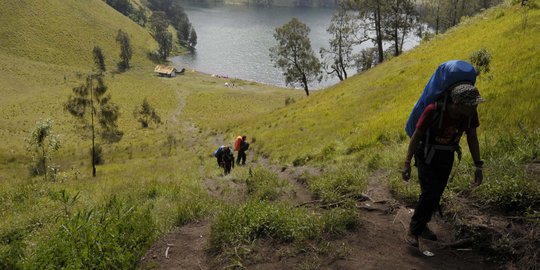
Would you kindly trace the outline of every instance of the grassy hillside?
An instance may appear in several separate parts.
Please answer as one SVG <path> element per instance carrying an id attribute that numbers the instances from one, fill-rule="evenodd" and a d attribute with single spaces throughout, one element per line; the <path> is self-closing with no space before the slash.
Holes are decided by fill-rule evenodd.
<path id="1" fill-rule="evenodd" d="M 102 268 L 131 268 L 145 249 L 156 237 L 176 224 L 181 224 L 201 214 L 203 210 L 192 211 L 188 202 L 195 198 L 206 207 L 213 205 L 200 179 L 219 176 L 219 171 L 210 155 L 217 143 L 210 133 L 232 138 L 237 132 L 225 131 L 219 121 L 207 122 L 206 112 L 215 105 L 218 116 L 227 113 L 239 120 L 246 118 L 246 110 L 262 114 L 282 106 L 286 97 L 292 94 L 287 90 L 239 81 L 234 89 L 224 87 L 226 80 L 190 71 L 174 79 L 158 78 L 153 73 L 154 64 L 147 59 L 147 53 L 156 49 L 156 44 L 145 30 L 108 6 L 101 0 L 79 1 L 54 1 L 1 1 L 0 7 L 0 141 L 0 244 L 0 269 L 37 268 L 57 268 L 61 265 L 69 265 L 74 268 L 95 268 L 100 262 Z M 106 144 L 98 137 L 97 142 L 103 144 L 105 164 L 97 167 L 98 176 L 92 179 L 89 156 L 90 142 L 88 132 L 80 128 L 80 124 L 63 109 L 64 102 L 93 66 L 92 49 L 98 44 L 104 51 L 108 71 L 105 78 L 112 101 L 120 106 L 119 129 L 124 132 L 123 140 L 114 144 Z M 31 152 L 26 151 L 28 135 L 40 119 L 50 119 L 54 121 L 53 131 L 60 136 L 62 148 L 53 155 L 50 163 L 60 167 L 55 181 L 43 181 L 43 176 L 31 177 L 28 167 L 32 162 Z M 131 69 L 124 73 L 115 73 L 119 50 L 114 38 L 119 28 L 130 35 L 134 52 Z M 164 122 L 144 130 L 132 115 L 134 108 L 142 103 L 146 97 Z M 254 99 L 246 106 L 234 106 L 234 102 L 241 99 L 249 100 L 247 93 Z M 81 228 L 85 228 L 69 232 L 76 234 L 66 237 L 64 228 Z M 77 251 L 78 257 L 68 255 L 76 250 L 87 250 L 92 256 Z M 88 236 L 108 235 L 112 236 L 88 241 Z M 204 93 L 210 98 L 198 99 Z"/>
<path id="2" fill-rule="evenodd" d="M 62 1 L 58 0 L 42 1 L 25 0 L 23 1 L 1 1 L 0 6 L 0 22 L 1 26 L 0 51 L 12 55 L 41 62 L 90 69 L 92 62 L 91 51 L 94 46 L 100 46 L 107 54 L 107 63 L 111 68 L 118 59 L 119 48 L 116 44 L 115 38 L 119 28 L 130 35 L 134 48 L 133 66 L 140 66 L 150 63 L 146 58 L 146 54 L 158 46 L 146 30 L 108 6 L 104 1 L 97 0 L 81 1 Z"/>
<path id="3" fill-rule="evenodd" d="M 352 150 L 376 143 L 382 136 L 394 140 L 403 140 L 405 135 L 403 128 L 411 110 L 427 82 L 440 63 L 453 59 L 468 60 L 470 53 L 485 47 L 493 56 L 491 73 L 478 79 L 477 87 L 488 102 L 479 106 L 481 126 L 479 131 L 481 136 L 498 137 L 502 132 L 517 131 L 521 125 L 532 130 L 539 127 L 540 104 L 539 99 L 540 54 L 536 53 L 540 50 L 540 11 L 535 9 L 528 11 L 528 24 L 523 27 L 523 11 L 518 5 L 508 8 L 495 8 L 479 16 L 465 21 L 460 27 L 423 44 L 399 57 L 390 60 L 360 75 L 355 76 L 325 91 L 319 91 L 309 98 L 277 111 L 266 117 L 252 122 L 245 130 L 264 142 L 264 150 L 277 159 L 290 162 L 300 156 L 308 155 L 330 144 L 337 144 L 343 150 L 348 149 Z M 277 127 L 284 132 L 274 132 Z"/>

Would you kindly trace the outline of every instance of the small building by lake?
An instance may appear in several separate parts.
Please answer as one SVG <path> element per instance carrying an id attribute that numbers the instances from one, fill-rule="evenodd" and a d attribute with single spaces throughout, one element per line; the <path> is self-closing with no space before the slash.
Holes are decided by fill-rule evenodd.
<path id="1" fill-rule="evenodd" d="M 163 77 L 175 77 L 177 73 L 178 72 L 174 66 L 161 65 L 157 65 L 154 69 L 154 72 L 157 73 L 158 76 Z"/>

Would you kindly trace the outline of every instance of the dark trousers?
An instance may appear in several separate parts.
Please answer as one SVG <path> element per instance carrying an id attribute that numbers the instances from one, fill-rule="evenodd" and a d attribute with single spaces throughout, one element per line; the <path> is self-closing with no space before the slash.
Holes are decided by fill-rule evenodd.
<path id="1" fill-rule="evenodd" d="M 417 167 L 421 191 L 418 204 L 416 207 L 410 223 L 410 230 L 412 234 L 420 235 L 425 228 L 427 223 L 431 220 L 433 212 L 438 209 L 441 197 L 447 184 L 454 160 L 454 151 L 448 151 L 440 150 L 436 152 L 430 164 L 426 164 L 424 156 L 424 145 L 421 143 L 415 154 L 415 166 Z"/>
<path id="2" fill-rule="evenodd" d="M 246 152 L 241 150 L 240 151 L 239 149 L 237 158 L 236 163 L 240 165 L 240 164 L 245 165 L 247 156 L 246 157 Z"/>

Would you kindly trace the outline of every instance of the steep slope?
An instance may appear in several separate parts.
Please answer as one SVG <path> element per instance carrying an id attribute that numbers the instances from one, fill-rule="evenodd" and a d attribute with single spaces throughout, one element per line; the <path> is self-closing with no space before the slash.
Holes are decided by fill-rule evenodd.
<path id="1" fill-rule="evenodd" d="M 97 0 L 79 1 L 63 1 L 59 0 L 43 1 L 25 0 L 23 1 L 1 1 L 0 6 L 0 52 L 18 56 L 24 58 L 53 64 L 83 67 L 91 66 L 92 61 L 90 52 L 94 46 L 100 46 L 107 54 L 108 65 L 113 66 L 113 59 L 118 59 L 118 47 L 115 41 L 117 31 L 121 29 L 130 35 L 134 49 L 133 65 L 147 64 L 146 54 L 157 45 L 147 31 L 129 19 L 108 6 L 104 1 Z"/>

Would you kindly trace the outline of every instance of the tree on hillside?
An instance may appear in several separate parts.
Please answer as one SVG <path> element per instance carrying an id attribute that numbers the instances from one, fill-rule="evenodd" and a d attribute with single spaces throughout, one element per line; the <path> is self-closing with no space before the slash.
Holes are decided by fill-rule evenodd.
<path id="1" fill-rule="evenodd" d="M 193 48 L 196 43 L 196 33 L 193 38 L 191 34 L 195 32 L 194 28 L 190 22 L 188 17 L 183 8 L 178 0 L 148 0 L 149 8 L 155 12 L 162 12 L 166 14 L 166 18 L 177 31 L 178 42 L 182 45 L 188 47 Z"/>
<path id="2" fill-rule="evenodd" d="M 394 49 L 394 56 L 400 55 L 403 50 L 403 44 L 406 36 L 416 28 L 419 20 L 415 7 L 414 0 L 393 0 L 388 2 L 389 7 L 387 15 L 384 19 L 383 27 L 384 27 L 385 40 L 391 41 Z"/>
<path id="3" fill-rule="evenodd" d="M 366 37 L 357 38 L 356 35 L 359 31 L 359 26 L 350 12 L 343 8 L 341 8 L 332 17 L 330 26 L 327 28 L 327 32 L 331 34 L 331 37 L 329 41 L 330 47 L 329 49 L 323 48 L 320 49 L 320 54 L 323 61 L 323 67 L 327 74 L 337 76 L 342 81 L 348 78 L 347 70 L 353 65 L 353 46 L 364 42 L 368 40 Z"/>
<path id="4" fill-rule="evenodd" d="M 106 0 L 105 2 L 119 12 L 126 16 L 128 16 L 132 13 L 133 9 L 133 8 L 129 0 Z"/>
<path id="5" fill-rule="evenodd" d="M 500 0 L 472 0 L 468 1 L 464 0 L 423 0 L 419 2 L 419 11 L 421 19 L 435 29 L 435 34 L 443 33 L 448 29 L 458 24 L 463 16 L 471 16 L 485 9 L 503 2 Z"/>
<path id="6" fill-rule="evenodd" d="M 140 25 L 140 26 L 145 27 L 147 22 L 146 10 L 144 7 L 140 7 L 134 11 L 131 15 L 130 18 L 135 22 Z"/>
<path id="7" fill-rule="evenodd" d="M 150 122 L 154 122 L 155 124 L 159 124 L 161 123 L 161 119 L 155 110 L 149 103 L 146 98 L 143 101 L 142 105 L 140 106 L 135 107 L 134 112 L 133 110 L 133 115 L 137 120 L 137 121 L 141 123 L 142 128 L 146 128 L 149 126 Z"/>
<path id="8" fill-rule="evenodd" d="M 184 19 L 180 20 L 177 26 L 177 34 L 179 42 L 184 46 L 188 47 L 190 32 L 191 34 L 192 27 L 191 23 L 187 19 Z"/>
<path id="9" fill-rule="evenodd" d="M 96 127 L 95 122 L 97 121 L 101 129 L 101 138 L 107 142 L 116 142 L 120 140 L 123 134 L 122 132 L 118 130 L 117 122 L 119 114 L 119 108 L 116 104 L 112 103 L 110 94 L 106 95 L 107 87 L 104 80 L 106 67 L 103 53 L 99 47 L 94 47 L 93 52 L 95 67 L 94 71 L 86 76 L 85 81 L 80 85 L 72 89 L 73 95 L 69 96 L 67 101 L 64 105 L 65 110 L 75 117 L 81 120 L 85 127 L 91 129 L 92 146 L 91 150 L 92 158 L 92 175 L 96 177 L 95 150 L 95 134 Z"/>
<path id="10" fill-rule="evenodd" d="M 124 32 L 120 29 L 119 28 L 116 38 L 116 42 L 119 44 L 120 48 L 120 55 L 119 55 L 121 60 L 118 64 L 118 66 L 119 70 L 123 71 L 129 69 L 129 66 L 130 60 L 132 56 L 132 48 L 129 36 L 126 32 Z"/>
<path id="11" fill-rule="evenodd" d="M 197 35 L 194 28 L 192 26 L 191 31 L 189 37 L 189 47 L 194 48 L 197 44 Z"/>
<path id="12" fill-rule="evenodd" d="M 173 42 L 172 41 L 172 34 L 168 30 L 169 23 L 164 12 L 154 12 L 150 18 L 151 30 L 152 35 L 157 42 L 159 47 L 158 52 L 161 59 L 164 60 L 168 57 L 172 49 Z"/>
<path id="13" fill-rule="evenodd" d="M 31 175 L 44 175 L 44 179 L 47 180 L 48 161 L 51 160 L 51 152 L 57 151 L 60 147 L 60 142 L 58 138 L 52 131 L 53 122 L 49 119 L 45 120 L 41 120 L 39 121 L 27 140 L 28 145 L 28 149 L 32 154 L 33 159 L 33 163 L 30 167 Z"/>
<path id="14" fill-rule="evenodd" d="M 378 0 L 354 0 L 348 4 L 351 8 L 358 11 L 360 17 L 363 21 L 363 25 L 361 26 L 366 32 L 365 36 L 369 36 L 376 46 L 378 54 L 378 63 L 382 63 L 384 60 L 384 49 L 383 45 L 384 37 L 384 19 L 387 15 L 389 7 L 388 1 Z"/>
<path id="15" fill-rule="evenodd" d="M 275 67 L 281 68 L 285 77 L 285 81 L 287 85 L 292 85 L 296 83 L 300 84 L 304 89 L 308 97 L 309 95 L 308 83 L 312 82 L 316 80 L 321 81 L 321 65 L 318 59 L 315 55 L 311 47 L 311 43 L 308 35 L 310 31 L 309 27 L 296 18 L 294 18 L 282 26 L 275 29 L 274 37 L 278 44 L 270 49 L 270 57 Z"/>

